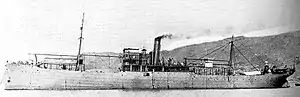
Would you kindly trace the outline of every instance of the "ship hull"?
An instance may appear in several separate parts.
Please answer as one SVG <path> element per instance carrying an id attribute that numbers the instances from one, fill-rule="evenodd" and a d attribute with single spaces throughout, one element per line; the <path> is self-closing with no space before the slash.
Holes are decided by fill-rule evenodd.
<path id="1" fill-rule="evenodd" d="M 236 76 L 228 75 L 229 76 L 221 75 L 201 75 L 195 74 L 191 72 L 128 72 L 108 73 L 92 72 L 84 71 L 86 72 L 71 71 L 59 70 L 43 69 L 35 67 L 29 66 L 10 66 L 5 73 L 6 79 L 4 79 L 5 85 L 6 90 L 25 90 L 29 89 L 36 90 L 78 90 L 85 89 L 83 90 L 114 89 L 227 89 L 250 88 L 279 88 L 283 86 L 283 84 L 287 82 L 286 79 L 291 74 L 276 74 L 254 75 L 234 75 Z"/>

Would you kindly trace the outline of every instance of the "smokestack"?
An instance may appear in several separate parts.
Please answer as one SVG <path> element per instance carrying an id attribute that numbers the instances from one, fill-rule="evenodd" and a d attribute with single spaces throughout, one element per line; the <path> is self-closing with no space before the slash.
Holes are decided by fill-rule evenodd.
<path id="1" fill-rule="evenodd" d="M 153 65 L 159 65 L 160 61 L 159 57 L 160 58 L 161 41 L 161 39 L 166 38 L 167 38 L 171 39 L 172 35 L 170 34 L 165 35 L 159 36 L 154 39 L 154 46 L 152 56 L 152 61 Z"/>
<path id="2" fill-rule="evenodd" d="M 152 57 L 153 62 L 153 65 L 158 65 L 159 63 L 160 52 L 161 44 L 161 38 L 155 38 L 154 43 L 153 57 L 152 55 L 153 59 Z"/>

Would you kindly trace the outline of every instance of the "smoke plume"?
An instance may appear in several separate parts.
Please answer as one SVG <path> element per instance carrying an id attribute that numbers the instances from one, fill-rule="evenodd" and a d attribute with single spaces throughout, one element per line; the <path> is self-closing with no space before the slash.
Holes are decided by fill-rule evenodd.
<path id="1" fill-rule="evenodd" d="M 159 36 L 154 39 L 162 39 L 166 38 L 171 39 L 173 38 L 173 35 L 171 34 L 166 34 Z"/>

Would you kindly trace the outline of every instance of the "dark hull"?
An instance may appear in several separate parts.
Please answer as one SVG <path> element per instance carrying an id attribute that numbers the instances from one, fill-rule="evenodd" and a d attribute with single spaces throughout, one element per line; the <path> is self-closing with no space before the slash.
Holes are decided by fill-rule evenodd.
<path id="1" fill-rule="evenodd" d="M 189 72 L 129 72 L 109 73 L 85 72 L 57 70 L 41 69 L 36 67 L 24 66 L 11 66 L 6 73 L 5 85 L 5 89 L 10 90 L 10 89 L 17 90 L 29 89 L 40 90 L 49 90 L 53 89 L 64 90 L 81 90 L 116 89 L 229 89 L 252 88 L 281 88 L 286 81 L 286 78 L 292 74 L 276 74 L 254 75 L 249 76 L 243 75 L 228 76 L 220 75 L 199 75 Z"/>

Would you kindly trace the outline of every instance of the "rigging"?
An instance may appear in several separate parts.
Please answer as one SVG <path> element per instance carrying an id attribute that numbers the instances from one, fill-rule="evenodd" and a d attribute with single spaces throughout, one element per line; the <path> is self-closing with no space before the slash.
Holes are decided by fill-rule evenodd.
<path id="1" fill-rule="evenodd" d="M 241 55 L 245 58 L 247 62 L 251 64 L 255 69 L 259 71 L 259 69 L 252 64 L 245 56 L 246 55 L 242 54 L 242 52 L 234 45 L 233 45 Z"/>

